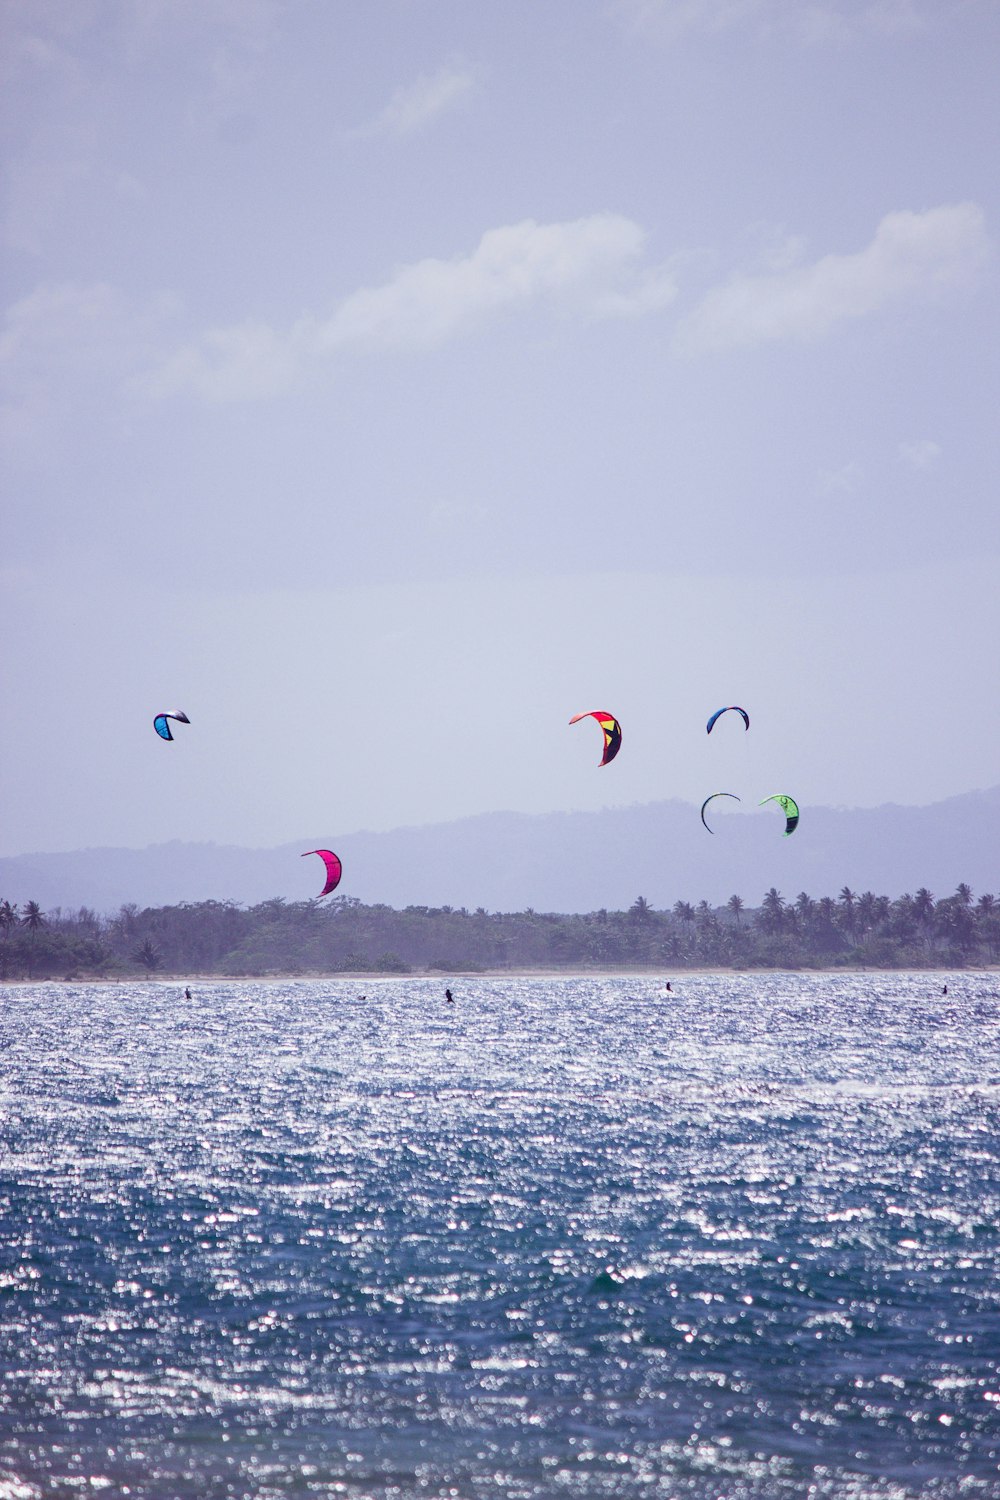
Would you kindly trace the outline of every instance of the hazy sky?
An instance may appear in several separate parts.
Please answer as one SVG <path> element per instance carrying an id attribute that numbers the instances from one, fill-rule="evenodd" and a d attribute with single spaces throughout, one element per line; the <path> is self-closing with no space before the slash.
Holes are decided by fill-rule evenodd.
<path id="1" fill-rule="evenodd" d="M 988 0 L 131 0 L 3 0 L 4 204 L 2 675 L 0 854 L 190 838 L 261 845 L 502 809 L 590 808 L 731 789 L 750 799 L 785 790 L 807 804 L 922 803 L 1000 781 L 1000 300 L 998 296 L 1000 7 Z M 569 717 L 597 707 L 619 714 L 624 749 L 600 770 L 601 731 Z M 179 706 L 191 717 L 170 746 L 155 738 L 152 715 Z M 749 708 L 750 735 L 731 717 L 707 740 L 705 719 L 725 702 Z"/>

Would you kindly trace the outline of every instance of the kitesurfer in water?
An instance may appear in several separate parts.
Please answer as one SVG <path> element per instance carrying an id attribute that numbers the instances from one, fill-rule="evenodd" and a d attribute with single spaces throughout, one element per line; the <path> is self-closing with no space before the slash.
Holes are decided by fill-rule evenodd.
<path id="1" fill-rule="evenodd" d="M 192 993 L 190 987 L 185 986 L 185 998 L 189 1001 L 192 997 Z"/>
<path id="2" fill-rule="evenodd" d="M 450 1004 L 454 1003 L 454 999 L 450 988 L 446 988 L 445 993 L 445 997 L 446 1001 Z"/>
<path id="3" fill-rule="evenodd" d="M 665 984 L 665 991 L 671 993 L 672 993 L 672 988 L 671 984 L 668 980 Z"/>

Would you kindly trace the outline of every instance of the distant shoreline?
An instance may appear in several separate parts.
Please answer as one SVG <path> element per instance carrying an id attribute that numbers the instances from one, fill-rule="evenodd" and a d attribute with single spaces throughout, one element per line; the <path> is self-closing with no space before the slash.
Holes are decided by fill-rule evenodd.
<path id="1" fill-rule="evenodd" d="M 40 984 L 113 986 L 118 985 L 153 984 L 174 987 L 262 982 L 351 983 L 396 983 L 417 980 L 433 980 L 443 985 L 458 980 L 466 981 L 508 979 L 586 979 L 657 980 L 664 983 L 693 978 L 723 978 L 790 974 L 826 976 L 861 974 L 924 976 L 967 976 L 1000 973 L 1000 964 L 961 968 L 949 967 L 905 968 L 847 965 L 819 968 L 719 968 L 625 969 L 612 967 L 595 969 L 556 969 L 534 968 L 440 971 L 414 970 L 408 973 L 388 973 L 378 970 L 336 971 L 329 973 L 278 972 L 263 974 L 203 974 L 137 975 L 106 977 L 89 976 L 70 979 L 1 979 L 0 986 L 22 986 Z"/>

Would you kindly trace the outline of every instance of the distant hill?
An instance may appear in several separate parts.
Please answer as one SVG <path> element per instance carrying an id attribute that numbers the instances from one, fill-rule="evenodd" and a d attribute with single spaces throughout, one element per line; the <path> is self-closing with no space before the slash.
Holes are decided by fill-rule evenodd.
<path id="1" fill-rule="evenodd" d="M 676 800 L 602 811 L 532 815 L 498 812 L 445 823 L 378 833 L 319 834 L 273 849 L 253 849 L 175 842 L 138 849 L 111 848 L 0 858 L 0 899 L 39 901 L 43 908 L 87 906 L 106 913 L 132 901 L 141 907 L 216 899 L 252 904 L 271 898 L 306 899 L 320 889 L 321 863 L 298 856 L 320 844 L 337 849 L 345 865 L 341 892 L 369 903 L 569 912 L 624 908 L 641 894 L 659 909 L 681 899 L 719 904 L 735 893 L 754 906 L 772 885 L 788 899 L 805 890 L 814 896 L 837 893 L 843 886 L 895 896 L 924 885 L 941 897 L 965 880 L 976 893 L 1000 890 L 1000 786 L 922 807 L 885 805 L 872 809 L 805 808 L 797 833 L 786 839 L 775 807 L 754 813 L 719 811 L 710 836 L 699 821 L 697 808 Z"/>

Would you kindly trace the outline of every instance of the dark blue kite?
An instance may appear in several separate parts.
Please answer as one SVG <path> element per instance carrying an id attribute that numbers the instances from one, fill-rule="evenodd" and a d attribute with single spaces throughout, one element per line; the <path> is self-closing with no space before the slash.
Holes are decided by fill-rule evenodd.
<path id="1" fill-rule="evenodd" d="M 153 721 L 154 729 L 161 738 L 168 741 L 173 739 L 168 720 L 172 719 L 179 723 L 189 724 L 190 722 L 186 714 L 181 711 L 171 711 L 161 713 L 155 716 Z"/>

